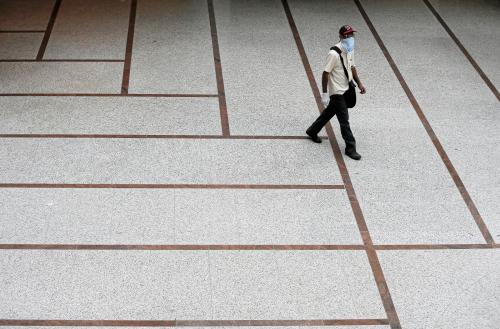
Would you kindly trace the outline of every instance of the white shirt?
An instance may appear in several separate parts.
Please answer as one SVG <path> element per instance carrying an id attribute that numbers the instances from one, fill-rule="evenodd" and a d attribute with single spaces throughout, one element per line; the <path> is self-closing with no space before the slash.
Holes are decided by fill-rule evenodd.
<path id="1" fill-rule="evenodd" d="M 330 50 L 328 54 L 326 67 L 325 67 L 324 71 L 329 73 L 328 84 L 328 91 L 330 96 L 336 94 L 344 94 L 344 92 L 348 90 L 348 82 L 353 79 L 352 72 L 352 67 L 355 66 L 354 61 L 354 51 L 350 53 L 347 53 L 340 42 L 335 45 L 342 51 L 341 55 L 343 59 L 346 66 L 349 77 L 349 80 L 346 78 L 340 58 L 338 53 L 334 50 Z"/>

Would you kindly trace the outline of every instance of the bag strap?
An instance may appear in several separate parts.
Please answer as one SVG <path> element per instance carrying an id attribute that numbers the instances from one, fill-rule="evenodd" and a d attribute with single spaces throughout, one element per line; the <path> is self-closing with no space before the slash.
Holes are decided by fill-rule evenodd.
<path id="1" fill-rule="evenodd" d="M 336 46 L 333 47 L 329 49 L 331 50 L 335 50 L 339 55 L 343 68 L 343 69 L 349 83 L 349 76 L 345 65 L 342 57 L 341 54 L 342 51 Z"/>

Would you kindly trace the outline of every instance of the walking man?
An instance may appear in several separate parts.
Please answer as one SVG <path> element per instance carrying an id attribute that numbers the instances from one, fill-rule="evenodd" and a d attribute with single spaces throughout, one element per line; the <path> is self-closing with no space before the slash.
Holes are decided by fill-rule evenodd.
<path id="1" fill-rule="evenodd" d="M 321 139 L 317 135 L 320 131 L 335 114 L 340 124 L 341 133 L 346 145 L 345 154 L 355 160 L 361 160 L 361 155 L 356 152 L 356 142 L 349 125 L 349 116 L 344 94 L 349 88 L 349 82 L 354 79 L 363 95 L 367 91 L 358 76 L 354 61 L 354 32 L 357 32 L 349 25 L 345 25 L 340 28 L 339 32 L 340 42 L 334 46 L 340 50 L 340 54 L 334 49 L 330 50 L 327 59 L 327 63 L 322 76 L 322 101 L 325 109 L 311 126 L 307 129 L 306 133 L 315 143 L 321 143 Z M 346 75 L 344 68 L 346 68 L 348 77 Z"/>

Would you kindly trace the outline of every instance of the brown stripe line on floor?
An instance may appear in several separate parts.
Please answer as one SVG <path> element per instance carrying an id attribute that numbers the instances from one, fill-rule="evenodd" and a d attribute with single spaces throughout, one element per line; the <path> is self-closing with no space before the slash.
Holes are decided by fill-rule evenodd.
<path id="1" fill-rule="evenodd" d="M 486 84 L 496 97 L 499 102 L 500 100 L 500 94 L 494 85 L 487 76 L 477 63 L 451 29 L 437 11 L 428 0 L 422 0 L 435 17 L 440 23 L 448 34 L 465 56 L 480 76 Z"/>
<path id="2" fill-rule="evenodd" d="M 223 136 L 230 136 L 230 131 L 229 124 L 224 85 L 219 45 L 214 8 L 213 0 L 207 0 L 209 16 L 214 60 L 215 70 L 217 83 L 219 103 L 221 122 L 222 132 Z"/>
<path id="3" fill-rule="evenodd" d="M 143 244 L 136 244 L 132 245 L 124 244 L 21 244 L 19 243 L 13 244 L 4 243 L 0 245 L 0 250 L 145 250 L 170 251 L 174 250 L 179 251 L 206 251 L 215 250 L 252 251 L 263 251 L 267 250 L 278 251 L 291 251 L 289 250 L 303 251 L 307 250 L 312 251 L 316 250 L 327 251 L 345 250 L 358 251 L 374 248 L 376 250 L 469 250 L 490 249 L 499 249 L 500 245 L 482 244 L 459 244 L 427 245 L 423 244 L 419 245 L 374 245 L 372 248 L 365 245 L 298 245 L 276 244 L 267 245 L 262 244 L 256 245 L 247 244 L 239 245 L 209 245 L 197 244 L 193 245 L 189 244 L 176 244 L 172 245 L 166 244 L 157 244 L 153 245 Z"/>
<path id="4" fill-rule="evenodd" d="M 228 136 L 216 135 L 173 135 L 151 134 L 0 134 L 0 138 L 52 138 L 97 139 L 112 139 L 117 138 L 126 139 L 130 138 L 131 139 L 219 139 L 242 140 L 304 140 L 309 138 L 306 136 L 295 136 L 291 135 L 287 136 L 245 135 L 232 135 Z M 322 139 L 327 139 L 327 137 L 319 137 Z"/>
<path id="5" fill-rule="evenodd" d="M 135 24 L 137 8 L 137 0 L 131 0 L 131 5 L 129 17 L 129 21 L 127 37 L 126 46 L 125 59 L 124 64 L 122 81 L 121 94 L 128 94 L 131 64 L 132 56 L 133 43 L 135 28 Z"/>
<path id="6" fill-rule="evenodd" d="M 161 97 L 182 98 L 180 97 L 189 98 L 200 98 L 219 97 L 219 94 L 170 94 L 154 93 L 150 94 L 138 93 L 128 93 L 124 94 L 114 93 L 0 93 L 0 96 L 23 97 L 29 96 L 44 97 L 103 97 Z"/>
<path id="7" fill-rule="evenodd" d="M 119 327 L 123 326 L 134 327 L 191 327 L 250 326 L 343 326 L 366 325 L 385 325 L 389 322 L 385 319 L 336 319 L 314 320 L 148 320 L 54 320 L 28 320 L 0 319 L 0 326 L 115 326 Z"/>
<path id="8" fill-rule="evenodd" d="M 87 62 L 93 63 L 106 62 L 124 62 L 124 60 L 118 59 L 43 59 L 39 60 L 27 59 L 0 59 L 0 62 L 14 63 L 15 62 Z"/>
<path id="9" fill-rule="evenodd" d="M 46 29 L 44 32 L 45 32 L 42 42 L 37 55 L 36 60 L 38 61 L 42 60 L 49 40 L 56 19 L 61 3 L 62 0 L 56 0 Z"/>
<path id="10" fill-rule="evenodd" d="M 470 212 L 473 218 L 487 243 L 493 244 L 494 240 L 477 208 L 461 179 L 431 126 L 421 108 L 402 75 L 385 45 L 359 0 L 354 0 L 361 14 L 392 69 L 415 111 L 441 158 L 454 182 Z"/>
<path id="11" fill-rule="evenodd" d="M 0 33 L 44 33 L 47 31 L 43 30 L 0 30 Z"/>
<path id="12" fill-rule="evenodd" d="M 376 252 L 373 248 L 373 244 L 360 206 L 356 195 L 346 166 L 344 161 L 337 141 L 331 125 L 329 123 L 325 126 L 334 155 L 341 174 L 360 234 L 366 247 L 366 252 L 382 302 L 384 308 L 388 318 L 391 329 L 401 329 L 400 322 L 391 296 Z M 300 36 L 289 7 L 287 0 L 282 0 L 283 6 L 305 70 L 320 113 L 323 108 L 319 91 Z"/>
<path id="13" fill-rule="evenodd" d="M 310 185 L 264 184 L 89 184 L 67 183 L 0 183 L 0 188 L 77 188 L 81 189 L 88 188 L 124 189 L 344 189 L 344 185 Z"/>

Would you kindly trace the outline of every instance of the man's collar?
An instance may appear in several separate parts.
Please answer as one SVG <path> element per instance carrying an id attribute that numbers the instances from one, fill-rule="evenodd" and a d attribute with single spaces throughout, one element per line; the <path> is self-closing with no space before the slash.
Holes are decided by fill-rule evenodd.
<path id="1" fill-rule="evenodd" d="M 342 53 L 347 54 L 346 50 L 345 49 L 342 44 L 342 42 L 340 42 L 335 45 L 340 49 Z"/>

